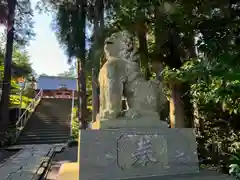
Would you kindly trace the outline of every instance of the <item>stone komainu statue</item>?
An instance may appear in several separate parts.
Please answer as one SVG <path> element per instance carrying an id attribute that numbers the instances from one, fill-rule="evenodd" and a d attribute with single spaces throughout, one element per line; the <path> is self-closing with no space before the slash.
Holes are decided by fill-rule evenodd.
<path id="1" fill-rule="evenodd" d="M 139 63 L 139 59 L 136 48 L 134 46 L 133 39 L 130 33 L 126 31 L 122 31 L 114 34 L 105 40 L 104 51 L 106 59 L 105 63 L 100 70 L 99 76 L 100 100 L 100 106 L 99 113 L 97 118 L 101 121 L 106 120 L 116 119 L 122 116 L 127 118 L 132 119 L 145 116 L 150 117 L 159 117 L 158 111 L 161 107 L 166 101 L 166 98 L 163 93 L 160 81 L 154 80 L 150 81 L 146 81 L 143 76 L 141 72 Z M 129 110 L 122 112 L 122 96 L 126 97 Z"/>

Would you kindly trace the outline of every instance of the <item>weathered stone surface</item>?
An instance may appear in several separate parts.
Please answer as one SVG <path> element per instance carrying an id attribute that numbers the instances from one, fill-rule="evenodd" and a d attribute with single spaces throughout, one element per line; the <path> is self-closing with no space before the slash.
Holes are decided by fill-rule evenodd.
<path id="1" fill-rule="evenodd" d="M 146 118 L 132 119 L 124 117 L 122 117 L 115 120 L 107 121 L 99 121 L 99 128 L 96 129 L 110 129 L 127 128 L 153 128 L 164 129 L 168 129 L 168 125 L 166 122 L 154 119 L 149 118 L 151 117 Z"/>
<path id="2" fill-rule="evenodd" d="M 105 40 L 106 42 L 104 48 L 104 53 L 107 60 L 100 70 L 99 76 L 100 98 L 100 107 L 98 117 L 97 119 L 100 121 L 113 120 L 118 119 L 119 116 L 124 116 L 130 119 L 137 119 L 141 117 L 150 117 L 159 120 L 159 114 L 158 110 L 162 108 L 161 107 L 167 100 L 162 90 L 162 83 L 157 80 L 146 81 L 140 69 L 139 61 L 139 57 L 137 55 L 137 49 L 134 44 L 131 34 L 126 31 L 115 33 Z M 128 108 L 126 112 L 122 113 L 122 96 L 125 96 L 127 100 Z"/>
<path id="3" fill-rule="evenodd" d="M 28 172 L 24 172 L 18 171 L 20 172 L 13 173 L 9 176 L 9 180 L 28 180 L 32 179 L 33 175 L 33 174 Z"/>
<path id="4" fill-rule="evenodd" d="M 55 145 L 28 145 L 24 146 L 15 146 L 11 148 L 15 149 L 22 148 L 20 151 L 5 161 L 1 164 L 0 165 L 0 172 L 1 180 L 33 180 L 31 179 L 40 173 L 39 169 L 41 166 L 43 162 L 48 162 L 50 158 L 50 157 L 47 156 L 51 151 L 55 149 Z M 60 148 L 59 144 L 58 146 L 57 145 L 58 149 Z M 62 148 L 65 146 L 63 144 Z"/>
<path id="5" fill-rule="evenodd" d="M 92 180 L 90 179 L 106 180 L 147 177 L 169 175 L 187 173 L 195 173 L 199 171 L 197 159 L 195 137 L 191 129 L 149 129 L 129 129 L 86 131 L 81 131 L 80 156 L 80 180 L 85 179 Z M 148 143 L 144 145 L 144 141 L 148 141 L 147 139 L 149 139 Z M 148 147 L 143 151 L 144 146 Z M 145 139 L 141 143 L 141 138 Z"/>

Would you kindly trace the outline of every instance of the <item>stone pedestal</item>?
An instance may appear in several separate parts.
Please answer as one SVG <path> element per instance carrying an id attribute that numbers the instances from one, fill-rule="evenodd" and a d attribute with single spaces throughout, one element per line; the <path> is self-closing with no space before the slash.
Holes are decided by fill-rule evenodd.
<path id="1" fill-rule="evenodd" d="M 97 122 L 92 125 L 92 129 L 79 131 L 79 143 L 78 180 L 122 180 L 126 179 L 137 180 L 188 180 L 198 180 L 202 179 L 211 180 L 234 180 L 232 177 L 215 172 L 203 171 L 199 171 L 196 142 L 195 135 L 193 129 L 187 128 L 183 128 L 179 129 L 175 128 L 167 128 L 167 124 L 161 121 L 148 119 L 128 120 L 123 118 L 118 120 Z"/>
<path id="2" fill-rule="evenodd" d="M 98 130 L 86 130 L 80 131 L 79 138 L 80 146 L 79 157 L 79 180 L 91 180 L 95 179 L 102 180 L 150 178 L 162 177 L 166 175 L 173 175 L 199 172 L 195 136 L 192 129 L 169 129 L 164 122 L 148 119 L 133 120 L 121 119 L 122 120 L 98 122 Z"/>

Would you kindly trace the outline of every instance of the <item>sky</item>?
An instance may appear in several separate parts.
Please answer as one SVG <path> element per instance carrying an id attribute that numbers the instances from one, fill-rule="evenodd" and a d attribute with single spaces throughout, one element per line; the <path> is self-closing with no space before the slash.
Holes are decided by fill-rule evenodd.
<path id="1" fill-rule="evenodd" d="M 36 72 L 38 75 L 43 73 L 45 74 L 52 75 L 56 75 L 65 71 L 69 69 L 69 65 L 67 63 L 68 58 L 67 57 L 64 52 L 64 51 L 60 46 L 52 29 L 51 28 L 52 17 L 49 15 L 42 13 L 44 14 L 39 14 L 38 12 L 34 11 L 34 22 L 35 20 L 34 30 L 36 34 L 35 38 L 30 43 L 29 47 L 27 47 L 27 50 L 29 54 L 30 58 L 30 62 L 32 63 L 32 67 Z M 35 8 L 36 2 L 39 0 L 31 0 L 32 6 L 34 8 Z M 0 32 L 4 32 L 4 28 L 2 25 L 0 28 Z"/>
<path id="2" fill-rule="evenodd" d="M 29 47 L 27 49 L 29 54 L 33 69 L 35 70 L 37 74 L 41 74 L 44 73 L 50 75 L 57 75 L 57 74 L 67 70 L 70 67 L 67 63 L 67 58 L 65 54 L 64 53 L 63 49 L 61 49 L 54 33 L 51 28 L 52 17 L 50 15 L 44 14 L 38 14 L 38 12 L 35 12 L 34 17 L 35 24 L 34 29 L 36 36 L 30 43 Z M 37 0 L 31 0 L 32 6 L 35 7 Z"/>

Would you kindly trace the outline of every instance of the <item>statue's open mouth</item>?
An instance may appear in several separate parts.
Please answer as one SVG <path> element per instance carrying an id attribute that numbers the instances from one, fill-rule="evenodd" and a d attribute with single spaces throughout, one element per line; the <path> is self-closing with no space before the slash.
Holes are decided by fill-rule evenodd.
<path id="1" fill-rule="evenodd" d="M 113 42 L 109 41 L 105 41 L 105 44 L 113 44 Z"/>
<path id="2" fill-rule="evenodd" d="M 132 62 L 139 62 L 139 57 L 138 59 L 139 55 L 139 50 L 136 50 L 133 55 L 133 59 Z M 134 51 L 134 49 L 131 50 Z"/>

